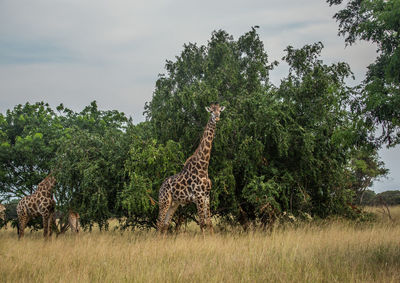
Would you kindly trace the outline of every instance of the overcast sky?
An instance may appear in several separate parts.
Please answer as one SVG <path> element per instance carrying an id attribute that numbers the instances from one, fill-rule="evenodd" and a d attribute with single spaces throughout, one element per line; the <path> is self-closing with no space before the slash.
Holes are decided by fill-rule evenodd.
<path id="1" fill-rule="evenodd" d="M 359 42 L 353 46 L 345 48 L 344 39 L 337 36 L 338 24 L 331 18 L 338 8 L 330 6 L 323 0 L 283 0 L 245 1 L 225 0 L 181 1 L 87 0 L 0 0 L 0 112 L 4 112 L 18 104 L 41 101 L 47 102 L 54 108 L 61 103 L 77 112 L 96 99 L 102 110 L 116 109 L 132 116 L 135 122 L 144 121 L 142 114 L 145 102 L 151 100 L 158 74 L 164 73 L 165 60 L 173 60 L 182 50 L 183 43 L 191 42 L 200 45 L 206 44 L 213 30 L 223 29 L 237 38 L 250 30 L 252 26 L 259 25 L 258 31 L 263 41 L 270 60 L 280 60 L 284 54 L 283 50 L 289 45 L 297 47 L 320 41 L 325 45 L 322 58 L 327 63 L 342 61 L 349 63 L 356 77 L 354 84 L 363 80 L 367 67 L 376 57 L 375 48 L 371 43 Z M 380 151 L 382 158 L 391 172 L 389 178 L 376 183 L 373 190 L 380 191 L 400 188 L 400 148 Z M 283 64 L 271 72 L 272 83 L 278 84 L 287 71 Z"/>

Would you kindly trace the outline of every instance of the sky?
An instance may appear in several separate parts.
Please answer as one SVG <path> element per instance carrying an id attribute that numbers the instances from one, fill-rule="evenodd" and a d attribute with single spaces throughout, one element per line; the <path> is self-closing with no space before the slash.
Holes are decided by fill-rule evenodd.
<path id="1" fill-rule="evenodd" d="M 122 111 L 133 118 L 134 122 L 144 121 L 143 110 L 145 103 L 151 101 L 158 75 L 164 73 L 165 60 L 173 60 L 182 50 L 185 43 L 206 44 L 213 31 L 222 29 L 237 38 L 250 30 L 252 26 L 259 26 L 258 32 L 271 61 L 281 59 L 288 44 L 298 48 L 321 40 L 325 47 L 321 55 L 325 63 L 348 62 L 355 75 L 355 81 L 349 81 L 350 86 L 359 83 L 365 77 L 366 67 L 376 59 L 376 47 L 366 41 L 345 48 L 344 38 L 337 36 L 338 25 L 332 17 L 339 8 L 330 6 L 323 0 L 265 0 L 261 1 L 211 0 L 196 1 L 186 0 L 150 0 L 144 1 L 121 0 L 0 0 L 0 113 L 19 104 L 47 101 L 53 109 L 61 103 L 76 111 L 80 111 L 95 99 L 101 109 Z M 381 149 L 380 154 L 390 172 L 388 178 L 375 183 L 373 189 L 377 192 L 396 189 L 400 189 L 400 147 L 392 149 Z M 287 74 L 287 66 L 282 64 L 270 73 L 273 84 L 279 84 L 281 78 Z"/>

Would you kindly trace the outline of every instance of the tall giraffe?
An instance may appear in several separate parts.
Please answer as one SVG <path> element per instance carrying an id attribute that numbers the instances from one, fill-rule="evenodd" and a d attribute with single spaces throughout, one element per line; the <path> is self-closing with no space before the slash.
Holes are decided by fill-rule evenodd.
<path id="1" fill-rule="evenodd" d="M 53 198 L 52 190 L 56 182 L 55 177 L 50 174 L 43 181 L 39 183 L 37 190 L 31 195 L 26 196 L 20 200 L 17 206 L 17 211 L 19 224 L 18 229 L 18 235 L 21 239 L 24 235 L 24 230 L 29 220 L 36 217 L 41 216 L 43 220 L 44 237 L 46 238 L 50 237 L 52 233 L 52 229 L 51 225 L 53 220 L 53 215 L 55 208 L 55 202 Z"/>
<path id="2" fill-rule="evenodd" d="M 210 204 L 210 194 L 212 183 L 208 176 L 208 169 L 213 139 L 215 134 L 216 124 L 220 118 L 220 113 L 226 108 L 217 104 L 212 104 L 205 109 L 211 114 L 199 145 L 192 156 L 187 159 L 181 172 L 166 179 L 161 186 L 159 192 L 159 213 L 157 223 L 157 228 L 160 233 L 165 233 L 172 219 L 173 215 L 179 206 L 192 202 L 196 204 L 200 220 L 200 227 L 203 233 L 206 226 L 213 232 L 211 219 Z"/>

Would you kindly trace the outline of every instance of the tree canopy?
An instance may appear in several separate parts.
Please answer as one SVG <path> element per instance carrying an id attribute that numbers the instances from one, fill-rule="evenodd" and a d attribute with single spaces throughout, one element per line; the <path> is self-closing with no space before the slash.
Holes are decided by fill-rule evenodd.
<path id="1" fill-rule="evenodd" d="M 181 144 L 187 158 L 198 144 L 207 117 L 203 107 L 215 100 L 227 107 L 218 125 L 209 169 L 214 185 L 211 195 L 213 212 L 233 222 L 245 222 L 262 220 L 266 214 L 288 211 L 296 214 L 309 213 L 322 217 L 334 213 L 346 213 L 346 203 L 351 201 L 354 194 L 351 161 L 357 157 L 357 153 L 362 150 L 376 157 L 375 147 L 367 139 L 368 125 L 349 110 L 350 98 L 354 90 L 345 85 L 345 78 L 352 75 L 349 66 L 344 63 L 325 65 L 319 58 L 323 45 L 319 43 L 305 46 L 299 50 L 288 46 L 284 60 L 290 65 L 290 72 L 277 88 L 269 82 L 269 73 L 275 63 L 270 64 L 262 42 L 254 28 L 236 40 L 224 31 L 215 31 L 206 46 L 186 45 L 174 62 L 167 61 L 165 74 L 160 76 L 151 102 L 146 105 L 147 120 L 154 126 L 154 134 L 161 143 L 172 140 Z"/>
<path id="2" fill-rule="evenodd" d="M 339 35 L 345 36 L 346 43 L 351 45 L 359 39 L 374 42 L 377 46 L 377 50 L 378 56 L 373 64 L 368 66 L 368 71 L 364 83 L 360 87 L 360 96 L 355 106 L 359 113 L 364 114 L 367 121 L 375 125 L 380 125 L 382 130 L 378 139 L 378 143 L 383 143 L 389 146 L 394 146 L 400 143 L 400 38 L 400 0 L 376 0 L 368 1 L 352 0 L 348 1 L 338 0 L 326 0 L 331 5 L 338 5 L 346 2 L 346 7 L 333 16 L 339 23 Z"/>

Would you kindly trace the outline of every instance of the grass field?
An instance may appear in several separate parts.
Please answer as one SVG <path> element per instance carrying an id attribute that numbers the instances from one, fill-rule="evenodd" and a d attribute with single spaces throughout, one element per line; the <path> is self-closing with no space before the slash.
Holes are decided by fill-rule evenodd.
<path id="1" fill-rule="evenodd" d="M 84 232 L 77 236 L 69 233 L 47 242 L 43 241 L 41 232 L 27 233 L 25 238 L 18 242 L 15 229 L 0 230 L 0 282 L 190 282 L 400 282 L 400 207 L 391 208 L 392 221 L 375 209 L 378 220 L 373 223 L 356 223 L 338 219 L 316 223 L 306 223 L 294 226 L 288 225 L 279 227 L 270 232 L 255 231 L 247 233 L 233 232 L 221 232 L 203 237 L 198 231 L 197 227 L 179 235 L 170 235 L 163 239 L 151 232 Z"/>

